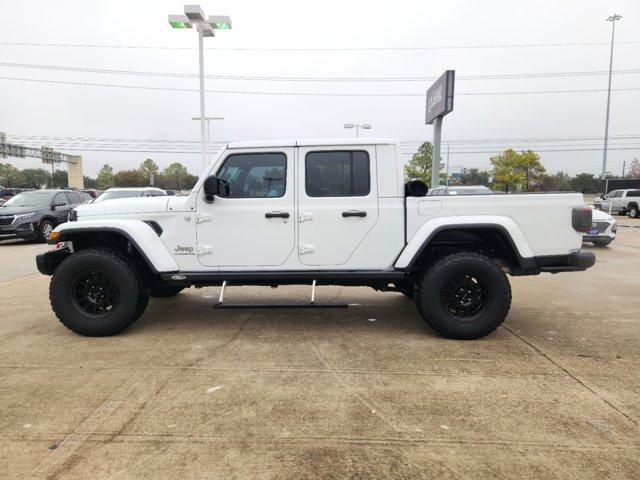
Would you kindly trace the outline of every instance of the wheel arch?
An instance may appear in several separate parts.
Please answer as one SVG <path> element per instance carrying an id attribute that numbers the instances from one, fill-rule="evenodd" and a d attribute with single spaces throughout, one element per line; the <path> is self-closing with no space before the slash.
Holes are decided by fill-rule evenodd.
<path id="1" fill-rule="evenodd" d="M 487 255 L 502 260 L 512 273 L 536 267 L 528 244 L 523 234 L 517 225 L 510 219 L 494 219 L 484 222 L 478 222 L 476 217 L 475 221 L 463 221 L 457 220 L 446 222 L 427 222 L 415 234 L 396 261 L 395 267 L 409 272 L 418 270 L 424 263 L 439 257 L 440 253 L 436 250 L 459 249 L 463 247 L 476 251 L 480 248 L 487 250 L 481 252 Z"/>
<path id="2" fill-rule="evenodd" d="M 48 243 L 64 242 L 69 241 L 73 242 L 74 251 L 99 246 L 112 246 L 125 249 L 129 253 L 136 252 L 152 274 L 167 273 L 178 271 L 178 266 L 157 232 L 151 225 L 139 220 L 112 220 L 109 225 L 91 221 L 81 222 L 69 222 L 62 224 L 55 229 L 57 236 Z"/>

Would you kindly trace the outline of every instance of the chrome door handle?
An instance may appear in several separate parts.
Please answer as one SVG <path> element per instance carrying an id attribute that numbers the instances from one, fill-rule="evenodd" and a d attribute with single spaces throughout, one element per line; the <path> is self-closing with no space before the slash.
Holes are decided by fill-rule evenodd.
<path id="1" fill-rule="evenodd" d="M 287 212 L 279 212 L 275 211 L 273 212 L 269 212 L 265 213 L 265 217 L 268 218 L 289 218 L 290 214 Z"/>
<path id="2" fill-rule="evenodd" d="M 342 212 L 342 217 L 366 217 L 367 213 L 364 211 L 357 211 L 353 210 L 355 211 L 346 211 Z"/>

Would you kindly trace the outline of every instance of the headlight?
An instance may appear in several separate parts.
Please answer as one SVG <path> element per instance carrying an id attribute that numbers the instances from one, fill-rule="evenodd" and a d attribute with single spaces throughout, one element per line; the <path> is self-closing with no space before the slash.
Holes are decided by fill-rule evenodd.
<path id="1" fill-rule="evenodd" d="M 34 212 L 25 213 L 25 214 L 16 215 L 16 220 L 21 220 L 29 218 L 35 215 L 36 214 L 35 210 Z"/>

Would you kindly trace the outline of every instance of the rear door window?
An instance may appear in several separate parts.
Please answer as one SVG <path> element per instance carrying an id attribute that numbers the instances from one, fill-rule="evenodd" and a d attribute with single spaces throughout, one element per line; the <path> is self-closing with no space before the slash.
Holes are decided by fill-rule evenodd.
<path id="1" fill-rule="evenodd" d="M 319 151 L 307 153 L 305 161 L 305 192 L 310 197 L 333 197 L 356 196 L 367 196 L 370 191 L 370 165 L 369 156 L 366 151 Z"/>

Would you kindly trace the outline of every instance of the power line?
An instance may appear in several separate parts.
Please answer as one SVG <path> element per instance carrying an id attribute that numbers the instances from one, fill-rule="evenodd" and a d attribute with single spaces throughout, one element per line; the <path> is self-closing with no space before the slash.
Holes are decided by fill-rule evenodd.
<path id="1" fill-rule="evenodd" d="M 535 153 L 556 152 L 571 152 L 594 151 L 603 151 L 603 148 L 577 148 L 573 149 L 537 149 Z M 463 154 L 499 154 L 502 149 L 498 148 L 492 150 L 472 151 L 452 151 L 449 153 L 458 155 Z M 630 147 L 624 147 L 608 148 L 608 150 L 640 150 L 640 145 Z M 416 153 L 416 150 L 408 150 L 404 149 L 406 150 L 401 150 L 401 153 L 407 155 L 412 155 Z"/>
<path id="2" fill-rule="evenodd" d="M 256 95 L 293 96 L 341 97 L 423 97 L 425 93 L 338 93 L 316 92 L 252 91 L 228 90 L 205 90 L 206 93 L 229 94 Z M 163 91 L 196 92 L 200 90 L 194 89 L 167 87 L 160 87 L 114 84 L 110 84 L 87 82 L 81 82 L 35 79 L 0 76 L 0 80 L 6 80 L 52 84 L 122 88 Z M 521 91 L 485 92 L 466 92 L 456 93 L 457 96 L 510 95 L 543 94 L 586 93 L 606 92 L 606 89 L 574 89 L 572 90 Z M 640 91 L 640 87 L 622 88 L 613 89 L 610 91 Z"/>
<path id="3" fill-rule="evenodd" d="M 221 80 L 244 81 L 306 82 L 398 82 L 431 81 L 437 79 L 437 76 L 382 77 L 316 77 L 282 76 L 236 75 L 218 75 L 205 75 L 206 78 Z M 152 77 L 185 78 L 198 78 L 196 74 L 172 72 L 161 72 L 126 70 L 48 65 L 38 64 L 27 64 L 11 62 L 0 62 L 0 66 L 29 69 L 78 72 L 87 73 Z M 457 80 L 461 81 L 470 80 L 503 80 L 537 78 L 553 78 L 608 75 L 608 70 L 596 70 L 590 71 L 548 72 L 511 74 L 496 74 L 465 76 L 458 76 Z M 618 75 L 635 74 L 640 73 L 640 69 L 628 69 L 626 70 L 616 70 L 611 73 Z"/>
<path id="4" fill-rule="evenodd" d="M 608 46 L 608 42 L 567 42 L 563 43 L 522 43 L 500 44 L 470 45 L 443 45 L 421 46 L 373 47 L 320 47 L 316 48 L 266 47 L 227 47 L 205 48 L 205 50 L 240 52 L 322 52 L 360 52 L 411 51 L 483 49 L 558 47 L 579 47 Z M 191 47 L 136 45 L 99 44 L 57 43 L 11 42 L 0 42 L 0 45 L 11 46 L 77 48 L 101 48 L 124 49 L 169 50 L 195 50 Z M 639 45 L 640 41 L 628 41 L 626 42 L 617 42 L 616 45 Z"/>
<path id="5" fill-rule="evenodd" d="M 118 142 L 122 141 L 139 142 L 155 142 L 178 143 L 200 143 L 200 140 L 176 139 L 156 139 L 124 138 L 102 137 L 81 137 L 59 136 L 18 135 L 10 135 L 11 139 L 19 138 L 28 139 L 79 140 L 102 141 L 111 141 Z M 523 137 L 501 138 L 485 139 L 487 138 L 475 139 L 453 139 L 446 141 L 449 143 L 474 142 L 517 141 L 526 141 L 530 140 L 541 141 L 562 141 L 585 140 L 602 139 L 602 136 L 569 136 L 565 137 Z M 635 138 L 640 138 L 640 133 L 636 134 L 630 134 L 610 136 L 610 138 L 624 139 Z M 404 140 L 400 143 L 421 143 L 425 140 Z M 227 141 L 212 142 L 217 143 L 225 144 L 236 140 L 229 140 Z"/>

